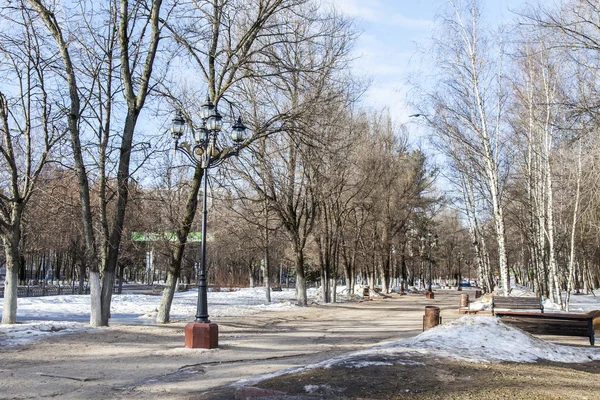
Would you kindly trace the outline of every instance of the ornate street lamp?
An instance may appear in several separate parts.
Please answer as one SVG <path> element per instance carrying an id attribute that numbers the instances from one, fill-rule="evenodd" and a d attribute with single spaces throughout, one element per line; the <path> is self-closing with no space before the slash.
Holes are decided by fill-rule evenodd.
<path id="1" fill-rule="evenodd" d="M 434 236 L 431 232 L 427 232 L 427 237 L 423 236 L 421 238 L 422 245 L 427 247 L 428 251 L 428 272 L 429 277 L 428 284 L 428 289 L 426 294 L 427 298 L 434 298 L 432 290 L 432 258 L 431 256 L 432 248 L 436 246 L 438 241 L 438 237 L 436 233 Z"/>
<path id="2" fill-rule="evenodd" d="M 219 134 L 223 125 L 222 117 L 218 111 L 217 107 L 207 98 L 206 102 L 202 105 L 199 114 L 201 120 L 200 128 L 193 130 L 194 145 L 187 142 L 178 143 L 185 133 L 186 123 L 182 111 L 178 109 L 172 121 L 171 133 L 175 143 L 175 151 L 181 151 L 196 167 L 200 166 L 203 171 L 202 181 L 203 185 L 202 216 L 201 251 L 199 274 L 197 307 L 195 321 L 186 325 L 185 332 L 185 346 L 191 348 L 218 348 L 218 325 L 209 321 L 207 298 L 206 265 L 207 211 L 208 170 L 221 164 L 229 157 L 237 155 L 242 144 L 246 139 L 246 127 L 242 121 L 240 116 L 232 126 L 230 137 L 233 145 L 220 148 L 219 143 Z"/>

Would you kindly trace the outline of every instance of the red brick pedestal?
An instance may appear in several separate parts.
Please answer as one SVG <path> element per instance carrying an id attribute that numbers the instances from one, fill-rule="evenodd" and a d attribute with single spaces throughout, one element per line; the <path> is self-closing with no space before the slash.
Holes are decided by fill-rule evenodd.
<path id="1" fill-rule="evenodd" d="M 430 291 L 427 291 L 426 294 L 426 299 L 434 299 L 434 292 Z"/>
<path id="2" fill-rule="evenodd" d="M 214 323 L 190 322 L 185 327 L 185 348 L 202 348 L 207 349 L 218 348 L 218 325 Z"/>

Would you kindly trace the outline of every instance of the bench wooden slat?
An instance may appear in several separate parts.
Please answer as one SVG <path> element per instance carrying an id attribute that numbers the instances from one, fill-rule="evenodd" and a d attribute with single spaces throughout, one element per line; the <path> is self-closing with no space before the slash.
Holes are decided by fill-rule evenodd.
<path id="1" fill-rule="evenodd" d="M 569 336 L 579 336 L 588 337 L 592 346 L 594 345 L 594 319 L 600 318 L 600 312 L 594 311 L 584 314 L 560 313 L 535 313 L 525 312 L 499 311 L 495 313 L 502 321 L 513 326 L 531 333 L 538 334 Z"/>
<path id="2" fill-rule="evenodd" d="M 536 297 L 504 297 L 496 296 L 492 298 L 492 313 L 495 314 L 495 309 L 518 310 L 539 310 L 543 313 L 544 312 L 542 303 L 540 298 Z"/>
<path id="3" fill-rule="evenodd" d="M 539 307 L 540 303 L 539 298 L 497 298 L 499 299 L 494 299 L 494 303 L 497 307 L 506 306 L 528 306 Z"/>
<path id="4" fill-rule="evenodd" d="M 591 317 L 591 313 L 548 313 L 540 314 L 522 311 L 498 311 L 497 314 L 528 317 L 529 316 L 536 319 L 544 318 L 545 319 L 568 320 L 587 320 Z"/>

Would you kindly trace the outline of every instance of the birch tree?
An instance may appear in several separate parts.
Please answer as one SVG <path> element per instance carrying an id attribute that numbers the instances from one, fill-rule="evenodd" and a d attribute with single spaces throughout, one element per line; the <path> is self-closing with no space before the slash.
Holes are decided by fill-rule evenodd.
<path id="1" fill-rule="evenodd" d="M 510 290 L 506 246 L 504 207 L 502 201 L 504 169 L 506 165 L 506 153 L 504 148 L 503 117 L 506 94 L 502 88 L 501 51 L 494 48 L 490 33 L 484 32 L 480 7 L 478 0 L 470 0 L 465 2 L 453 1 L 442 23 L 442 29 L 434 45 L 440 79 L 432 90 L 426 91 L 425 101 L 436 114 L 425 118 L 440 139 L 441 149 L 447 148 L 446 154 L 456 150 L 447 146 L 451 144 L 461 151 L 460 157 L 469 160 L 470 169 L 458 172 L 473 174 L 485 191 L 483 198 L 487 199 L 492 219 L 494 223 L 501 285 L 506 296 Z M 421 113 L 427 115 L 426 110 Z"/>
<path id="2" fill-rule="evenodd" d="M 574 285 L 574 281 L 576 234 L 577 223 L 579 216 L 579 206 L 581 194 L 582 161 L 582 153 L 583 147 L 582 142 L 582 138 L 579 138 L 578 145 L 579 150 L 577 154 L 576 182 L 575 195 L 572 218 L 570 237 L 570 246 L 567 270 L 567 284 L 565 306 L 566 311 L 569 312 L 570 296 Z"/>
<path id="3" fill-rule="evenodd" d="M 554 197 L 554 178 L 552 161 L 554 149 L 554 138 L 557 128 L 557 121 L 562 117 L 556 106 L 560 103 L 560 90 L 559 83 L 562 79 L 553 59 L 545 48 L 544 41 L 538 38 L 535 46 L 524 44 L 524 53 L 520 59 L 524 76 L 522 81 L 515 82 L 515 99 L 518 105 L 514 107 L 527 113 L 514 124 L 517 128 L 517 134 L 524 130 L 526 153 L 520 158 L 524 161 L 527 186 L 526 191 L 527 203 L 530 210 L 531 252 L 536 271 L 540 294 L 549 294 L 552 301 L 562 306 L 560 291 L 559 270 L 557 263 L 555 241 L 556 235 Z M 549 277 L 549 288 L 545 289 L 546 276 Z"/>

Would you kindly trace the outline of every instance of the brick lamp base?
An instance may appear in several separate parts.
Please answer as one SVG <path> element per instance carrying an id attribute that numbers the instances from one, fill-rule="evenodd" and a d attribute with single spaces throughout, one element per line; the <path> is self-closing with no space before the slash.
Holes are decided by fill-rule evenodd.
<path id="1" fill-rule="evenodd" d="M 202 348 L 207 349 L 218 348 L 218 325 L 214 323 L 191 322 L 185 325 L 185 348 Z"/>

